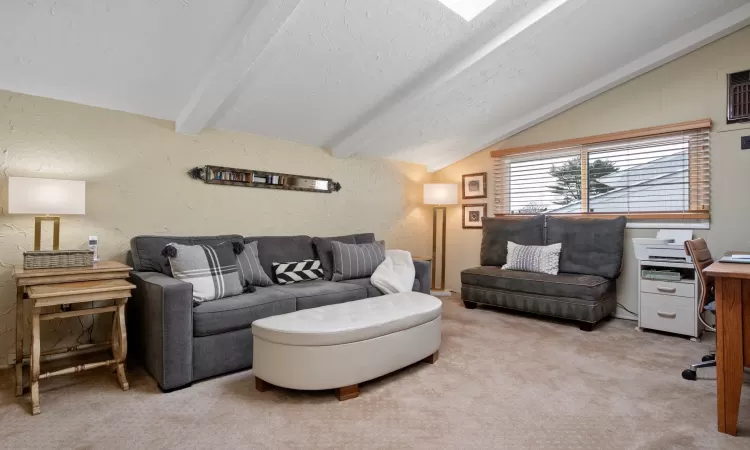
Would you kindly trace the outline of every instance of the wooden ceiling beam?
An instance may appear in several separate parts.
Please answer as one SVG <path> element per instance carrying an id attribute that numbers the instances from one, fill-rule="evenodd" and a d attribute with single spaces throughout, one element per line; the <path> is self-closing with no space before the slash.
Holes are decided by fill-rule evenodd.
<path id="1" fill-rule="evenodd" d="M 356 153 L 360 147 L 361 140 L 368 132 L 377 134 L 383 131 L 379 128 L 372 126 L 381 122 L 384 118 L 408 111 L 416 102 L 434 92 L 466 72 L 491 54 L 547 17 L 571 0 L 548 0 L 532 10 L 508 27 L 499 30 L 489 28 L 474 38 L 468 43 L 455 49 L 439 61 L 422 71 L 415 79 L 400 86 L 392 93 L 329 139 L 325 146 L 332 149 L 334 156 L 345 157 Z"/>

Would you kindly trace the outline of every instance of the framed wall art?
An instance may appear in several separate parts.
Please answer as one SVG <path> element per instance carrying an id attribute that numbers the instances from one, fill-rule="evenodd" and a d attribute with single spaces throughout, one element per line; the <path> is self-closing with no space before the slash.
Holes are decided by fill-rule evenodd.
<path id="1" fill-rule="evenodd" d="M 464 229 L 482 228 L 482 220 L 487 214 L 487 203 L 481 204 L 466 204 L 462 205 L 463 211 L 462 225 Z"/>
<path id="2" fill-rule="evenodd" d="M 487 172 L 468 174 L 462 176 L 462 199 L 474 199 L 487 198 Z"/>

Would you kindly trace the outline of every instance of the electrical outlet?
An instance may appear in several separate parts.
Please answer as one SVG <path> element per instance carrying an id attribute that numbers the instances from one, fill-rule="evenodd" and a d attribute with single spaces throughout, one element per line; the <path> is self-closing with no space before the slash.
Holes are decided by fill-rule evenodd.
<path id="1" fill-rule="evenodd" d="M 15 353 L 10 353 L 8 354 L 7 355 L 7 360 L 6 358 L 7 364 L 7 366 L 14 366 L 15 364 Z"/>
<path id="2" fill-rule="evenodd" d="M 745 136 L 741 137 L 741 149 L 744 150 L 750 150 L 750 136 Z"/>

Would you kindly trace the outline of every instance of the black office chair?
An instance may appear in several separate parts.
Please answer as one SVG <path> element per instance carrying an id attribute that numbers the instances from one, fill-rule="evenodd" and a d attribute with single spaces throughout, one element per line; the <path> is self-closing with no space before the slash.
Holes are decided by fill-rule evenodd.
<path id="1" fill-rule="evenodd" d="M 692 258 L 698 277 L 701 289 L 701 297 L 698 308 L 698 313 L 699 319 L 709 331 L 716 331 L 705 322 L 702 315 L 706 310 L 715 313 L 714 290 L 714 281 L 712 277 L 707 277 L 702 270 L 714 262 L 704 239 L 700 238 L 699 239 L 684 241 L 686 254 Z M 701 363 L 694 364 L 682 372 L 682 378 L 693 381 L 697 379 L 697 369 L 716 366 L 715 354 L 704 355 Z"/>

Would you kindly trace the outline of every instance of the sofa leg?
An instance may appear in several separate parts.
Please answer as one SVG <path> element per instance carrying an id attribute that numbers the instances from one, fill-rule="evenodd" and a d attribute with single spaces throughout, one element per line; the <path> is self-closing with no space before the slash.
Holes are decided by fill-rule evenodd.
<path id="1" fill-rule="evenodd" d="M 477 308 L 477 303 L 463 300 L 463 302 L 466 309 L 473 309 Z"/>
<path id="2" fill-rule="evenodd" d="M 593 323 L 585 322 L 581 322 L 579 328 L 583 331 L 589 332 L 593 331 L 595 324 Z"/>
<path id="3" fill-rule="evenodd" d="M 185 385 L 166 389 L 163 388 L 157 384 L 162 393 L 169 393 L 174 392 L 191 387 L 192 386 L 192 382 Z"/>

